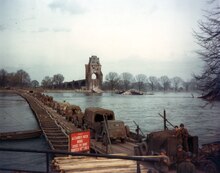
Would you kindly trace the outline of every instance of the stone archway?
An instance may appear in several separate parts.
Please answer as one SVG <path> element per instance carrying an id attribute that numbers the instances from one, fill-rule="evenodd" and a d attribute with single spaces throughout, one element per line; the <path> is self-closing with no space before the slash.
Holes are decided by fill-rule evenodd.
<path id="1" fill-rule="evenodd" d="M 86 86 L 87 90 L 92 90 L 96 88 L 97 89 L 101 89 L 103 79 L 103 75 L 101 69 L 101 65 L 99 61 L 99 58 L 96 56 L 91 56 L 89 59 L 89 63 L 85 65 L 86 75 L 85 73 L 86 77 Z"/>

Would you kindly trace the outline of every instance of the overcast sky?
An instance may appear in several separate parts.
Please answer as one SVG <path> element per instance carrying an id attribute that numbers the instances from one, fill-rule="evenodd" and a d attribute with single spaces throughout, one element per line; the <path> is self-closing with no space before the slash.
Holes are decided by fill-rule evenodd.
<path id="1" fill-rule="evenodd" d="M 153 75 L 159 77 L 163 75 L 170 77 L 179 76 L 186 80 L 191 78 L 191 73 L 198 73 L 202 67 L 201 61 L 197 56 L 195 52 L 198 48 L 193 37 L 193 29 L 197 31 L 197 21 L 203 18 L 204 11 L 219 3 L 208 5 L 206 0 L 46 0 L 0 0 L 0 69 L 3 68 L 9 72 L 15 72 L 20 69 L 27 71 L 30 75 L 32 80 L 35 79 L 40 82 L 47 75 L 52 76 L 59 73 L 65 77 L 65 81 L 83 79 L 85 75 L 85 64 L 87 64 L 91 55 L 97 55 L 100 59 L 104 76 L 110 72 L 129 72 L 134 75 L 142 73 L 151 76 Z"/>

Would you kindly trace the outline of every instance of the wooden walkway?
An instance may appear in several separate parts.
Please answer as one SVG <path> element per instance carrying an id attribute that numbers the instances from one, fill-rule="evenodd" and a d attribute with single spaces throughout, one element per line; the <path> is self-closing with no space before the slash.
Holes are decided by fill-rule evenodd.
<path id="1" fill-rule="evenodd" d="M 44 108 L 41 104 L 40 106 L 38 101 L 31 96 L 27 94 L 22 93 L 19 94 L 26 99 L 37 118 L 39 124 L 43 132 L 45 137 L 49 144 L 51 148 L 51 149 L 55 150 L 68 151 L 68 136 L 63 130 L 50 115 Z"/>

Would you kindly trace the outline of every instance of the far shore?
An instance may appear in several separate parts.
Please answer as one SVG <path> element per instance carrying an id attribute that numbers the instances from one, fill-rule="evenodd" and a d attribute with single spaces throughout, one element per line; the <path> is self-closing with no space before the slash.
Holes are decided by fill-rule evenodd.
<path id="1" fill-rule="evenodd" d="M 68 93 L 92 93 L 92 92 L 88 90 L 76 89 L 51 89 L 35 88 L 0 88 L 0 92 L 15 93 L 19 91 L 20 90 L 24 90 L 22 91 L 26 90 L 28 92 L 33 92 L 50 93 L 65 93 L 63 92 Z M 187 93 L 191 94 L 190 93 L 192 94 L 190 95 L 193 99 L 194 97 L 197 98 L 199 94 L 200 95 L 199 93 L 194 91 L 195 92 L 184 92 Z M 156 93 L 161 92 L 159 91 L 149 92 L 148 90 L 148 92 L 144 92 L 144 95 L 154 95 Z M 117 91 L 106 90 L 102 93 L 116 93 Z M 163 94 L 172 93 L 176 93 L 174 92 L 168 91 Z M 179 93 L 183 93 L 181 92 L 176 92 Z M 195 93 L 196 95 L 196 96 L 194 95 Z M 93 93 L 96 94 L 98 93 Z"/>
<path id="2" fill-rule="evenodd" d="M 69 93 L 74 92 L 84 92 L 82 93 L 86 92 L 85 93 L 90 92 L 87 90 L 71 89 L 51 89 L 35 88 L 9 88 L 11 89 L 5 88 L 0 88 L 0 92 L 14 92 L 20 90 L 32 91 L 37 92 L 55 92 L 59 93 L 64 92 L 71 92 Z"/>

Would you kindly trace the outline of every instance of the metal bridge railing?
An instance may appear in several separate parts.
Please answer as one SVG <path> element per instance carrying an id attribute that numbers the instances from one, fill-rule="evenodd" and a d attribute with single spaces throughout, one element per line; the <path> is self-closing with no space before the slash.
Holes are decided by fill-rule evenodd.
<path id="1" fill-rule="evenodd" d="M 87 153 L 77 153 L 51 150 L 43 150 L 25 149 L 6 148 L 4 148 L 0 147 L 0 151 L 13 152 L 18 152 L 37 153 L 44 153 L 46 156 L 45 163 L 46 161 L 46 170 L 44 171 L 23 170 L 22 170 L 6 168 L 1 168 L 0 166 L 0 170 L 5 171 L 29 172 L 36 173 L 51 173 L 50 162 L 50 157 L 55 155 L 58 154 L 64 155 L 79 156 L 96 157 L 100 157 L 112 159 L 119 159 L 132 160 L 137 162 L 137 173 L 139 173 L 141 172 L 140 167 L 140 161 L 145 162 L 158 162 L 159 160 L 159 158 L 153 158 L 142 156 L 132 156 L 114 155 L 103 154 Z"/>

